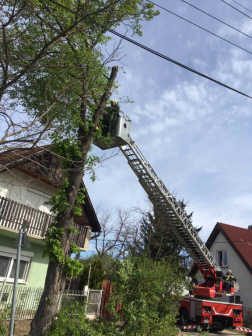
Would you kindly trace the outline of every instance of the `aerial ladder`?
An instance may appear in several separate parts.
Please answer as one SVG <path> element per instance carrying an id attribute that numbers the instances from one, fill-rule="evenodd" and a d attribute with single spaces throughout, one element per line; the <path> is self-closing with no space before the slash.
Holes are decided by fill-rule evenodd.
<path id="1" fill-rule="evenodd" d="M 220 267 L 211 253 L 199 236 L 181 202 L 176 199 L 158 176 L 152 166 L 146 159 L 135 142 L 131 139 L 131 127 L 132 123 L 131 119 L 122 112 L 116 118 L 112 118 L 106 131 L 110 136 L 111 140 L 110 144 L 99 141 L 95 143 L 99 148 L 104 149 L 119 147 L 142 186 L 146 192 L 157 213 L 162 216 L 172 232 L 181 244 L 190 255 L 200 271 L 205 281 L 201 285 L 196 284 L 190 294 L 186 296 L 180 301 L 179 312 L 184 329 L 196 329 L 201 327 L 208 326 L 221 329 L 225 326 L 242 329 L 243 320 L 242 313 L 242 305 L 233 303 L 221 302 L 220 298 L 228 293 L 223 290 L 222 281 L 223 273 Z M 230 288 L 228 296 L 234 296 L 234 288 Z M 187 325 L 189 321 L 195 322 L 195 326 Z M 218 301 L 214 300 L 218 297 Z"/>

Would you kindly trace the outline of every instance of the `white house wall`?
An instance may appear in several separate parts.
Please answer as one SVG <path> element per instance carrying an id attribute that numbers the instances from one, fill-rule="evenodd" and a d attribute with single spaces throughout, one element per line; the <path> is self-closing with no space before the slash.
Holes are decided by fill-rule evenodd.
<path id="1" fill-rule="evenodd" d="M 50 214 L 50 205 L 45 204 L 51 197 L 57 193 L 57 189 L 49 185 L 44 182 L 30 176 L 26 174 L 15 169 L 10 170 L 12 171 L 7 171 L 0 174 L 0 196 L 5 197 L 18 202 Z M 85 245 L 82 249 L 83 251 L 87 251 L 89 247 L 91 232 L 92 230 L 90 226 L 88 229 L 87 236 L 85 241 Z"/>
<path id="2" fill-rule="evenodd" d="M 217 257 L 217 251 L 223 250 L 227 250 L 227 257 L 228 267 L 222 267 L 222 270 L 226 273 L 230 268 L 234 276 L 235 276 L 240 287 L 240 291 L 236 294 L 241 296 L 241 301 L 243 302 L 244 308 L 252 308 L 252 275 L 234 250 L 220 231 L 210 249 L 211 252 L 216 259 Z"/>
<path id="3" fill-rule="evenodd" d="M 0 196 L 8 198 L 35 208 L 45 212 L 50 212 L 50 206 L 43 203 L 47 201 L 55 194 L 57 189 L 41 181 L 26 174 L 15 169 L 1 173 L 0 174 Z"/>

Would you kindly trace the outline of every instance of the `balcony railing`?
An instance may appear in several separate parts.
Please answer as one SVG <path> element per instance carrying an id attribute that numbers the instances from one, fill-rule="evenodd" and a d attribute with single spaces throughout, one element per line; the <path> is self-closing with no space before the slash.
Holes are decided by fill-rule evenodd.
<path id="1" fill-rule="evenodd" d="M 35 237 L 44 238 L 49 225 L 53 222 L 55 217 L 52 215 L 28 206 L 4 197 L 0 197 L 0 227 L 8 228 L 9 229 L 18 231 L 22 225 L 26 225 L 26 230 L 28 234 Z M 74 223 L 73 227 L 79 231 L 78 235 L 71 234 L 70 240 L 75 243 L 81 248 L 84 248 L 88 227 L 80 225 L 81 224 Z"/>

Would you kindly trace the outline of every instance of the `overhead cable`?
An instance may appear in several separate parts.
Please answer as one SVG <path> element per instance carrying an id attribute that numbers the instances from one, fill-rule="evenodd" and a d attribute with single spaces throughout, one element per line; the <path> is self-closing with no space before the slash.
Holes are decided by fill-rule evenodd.
<path id="1" fill-rule="evenodd" d="M 105 29 L 109 32 L 145 50 L 157 56 L 177 65 L 181 67 L 202 77 L 207 79 L 228 89 L 235 92 L 240 94 L 248 98 L 252 99 L 252 96 L 248 95 L 243 92 L 236 89 L 217 80 L 187 66 L 154 50 L 142 44 L 141 44 L 134 40 L 123 35 L 118 32 L 111 29 L 93 20 L 89 19 L 93 23 Z M 78 14 L 72 11 L 72 10 L 67 8 L 67 7 L 60 4 L 53 0 L 48 0 L 51 2 L 65 9 L 74 14 Z"/>
<path id="2" fill-rule="evenodd" d="M 158 52 L 127 37 L 111 29 L 100 24 L 97 25 L 99 25 L 106 29 L 113 34 L 131 43 L 136 45 L 141 48 L 157 56 L 177 65 L 200 76 L 205 78 L 220 85 L 233 91 L 249 98 L 252 99 L 252 96 L 250 96 L 238 90 L 212 78 L 185 65 L 170 58 Z"/>
<path id="3" fill-rule="evenodd" d="M 241 11 L 227 2 L 223 0 L 220 0 L 223 2 L 237 11 L 249 18 L 252 19 L 252 17 L 251 17 L 245 13 Z"/>
<path id="4" fill-rule="evenodd" d="M 156 6 L 170 13 L 195 26 L 215 36 L 236 47 L 246 52 L 247 52 L 252 55 L 252 52 L 230 41 L 208 30 L 202 27 L 187 19 L 169 10 L 168 9 L 161 6 L 157 4 L 152 1 L 148 1 L 150 2 Z M 252 38 L 251 36 L 250 38 Z"/>
<path id="5" fill-rule="evenodd" d="M 252 38 L 252 36 L 249 35 L 230 25 L 223 21 L 208 13 L 199 8 L 184 0 L 180 0 L 187 4 L 208 16 L 218 21 L 236 31 L 250 38 Z"/>
<path id="6" fill-rule="evenodd" d="M 239 3 L 237 1 L 233 0 L 231 1 L 233 1 L 248 11 L 252 13 L 252 11 Z"/>
<path id="7" fill-rule="evenodd" d="M 224 243 L 229 244 L 230 242 L 239 243 L 245 243 L 250 244 L 252 245 L 250 242 L 252 242 L 252 240 L 241 241 L 237 240 L 232 240 L 228 241 L 222 241 L 218 242 L 214 241 L 207 241 L 203 243 L 206 244 L 211 244 L 215 243 L 215 244 L 219 243 L 224 244 Z M 123 243 L 126 241 L 123 239 L 111 239 L 95 238 L 91 238 L 91 242 L 92 240 L 99 241 L 107 241 L 114 242 Z M 127 241 L 138 242 L 138 243 L 142 241 L 138 240 L 138 241 L 135 240 L 137 239 L 128 237 L 127 240 Z M 150 245 L 159 245 L 159 243 L 150 243 Z"/>

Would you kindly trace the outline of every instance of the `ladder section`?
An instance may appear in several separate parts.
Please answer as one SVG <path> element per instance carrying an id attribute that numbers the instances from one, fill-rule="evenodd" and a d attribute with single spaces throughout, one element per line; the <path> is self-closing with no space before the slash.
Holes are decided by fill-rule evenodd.
<path id="1" fill-rule="evenodd" d="M 172 231 L 182 245 L 185 248 L 197 265 L 206 266 L 212 266 L 216 270 L 221 270 L 211 253 L 200 238 L 197 232 L 193 226 L 190 218 L 177 200 L 168 190 L 161 179 L 157 175 L 151 165 L 147 161 L 136 144 L 131 140 L 127 145 L 120 147 L 130 166 L 138 178 L 141 185 L 147 193 L 150 200 L 153 204 L 155 209 L 165 220 L 170 227 Z"/>

